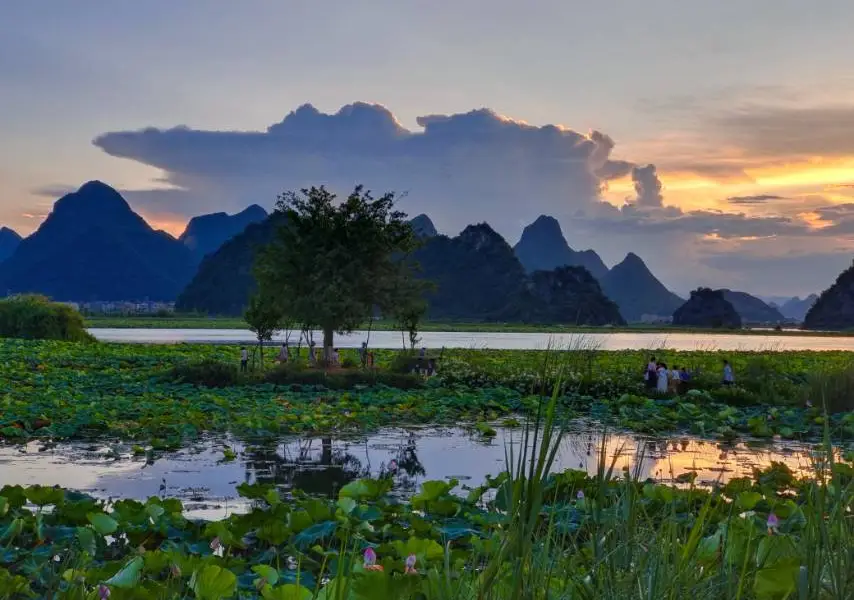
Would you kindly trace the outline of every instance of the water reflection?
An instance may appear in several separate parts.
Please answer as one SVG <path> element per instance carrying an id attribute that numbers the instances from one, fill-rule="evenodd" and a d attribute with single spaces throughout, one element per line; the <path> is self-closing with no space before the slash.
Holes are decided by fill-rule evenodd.
<path id="1" fill-rule="evenodd" d="M 182 451 L 158 455 L 153 460 L 131 455 L 129 445 L 93 447 L 79 444 L 59 444 L 45 448 L 34 442 L 22 447 L 0 447 L 0 483 L 60 485 L 103 497 L 144 498 L 158 495 L 182 498 L 193 516 L 216 518 L 247 508 L 234 489 L 240 482 L 273 484 L 285 492 L 295 487 L 319 496 L 332 497 L 348 482 L 361 477 L 392 476 L 396 494 L 410 495 L 427 479 L 459 478 L 463 487 L 480 485 L 488 474 L 494 475 L 505 469 L 508 455 L 519 456 L 523 437 L 520 430 L 497 428 L 497 437 L 487 440 L 464 428 L 389 429 L 370 436 L 342 439 L 318 438 L 287 438 L 269 441 L 242 441 L 210 437 Z M 625 469 L 639 477 L 668 481 L 692 470 L 698 473 L 698 483 L 709 484 L 751 474 L 754 468 L 766 467 L 773 461 L 784 463 L 800 476 L 812 473 L 811 450 L 807 445 L 775 443 L 752 448 L 749 443 L 720 444 L 687 436 L 672 438 L 650 438 L 623 433 L 607 435 L 604 452 L 608 467 L 612 466 L 617 477 Z M 573 468 L 595 473 L 599 464 L 603 433 L 589 424 L 577 423 L 578 429 L 565 437 L 556 456 L 555 470 Z M 222 450 L 226 444 L 237 452 L 237 460 L 225 462 Z"/>

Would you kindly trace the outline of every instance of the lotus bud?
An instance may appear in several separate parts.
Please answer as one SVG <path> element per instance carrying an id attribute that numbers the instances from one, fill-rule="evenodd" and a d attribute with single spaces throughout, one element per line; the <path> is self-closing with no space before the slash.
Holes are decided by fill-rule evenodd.
<path id="1" fill-rule="evenodd" d="M 366 568 L 372 566 L 376 563 L 376 559 L 377 559 L 375 551 L 370 547 L 365 549 L 363 556 L 364 556 L 364 565 Z"/>

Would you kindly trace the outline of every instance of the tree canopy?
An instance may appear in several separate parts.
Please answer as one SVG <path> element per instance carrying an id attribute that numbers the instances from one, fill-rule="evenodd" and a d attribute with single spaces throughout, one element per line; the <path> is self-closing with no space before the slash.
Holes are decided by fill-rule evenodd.
<path id="1" fill-rule="evenodd" d="M 324 333 L 324 348 L 332 347 L 334 333 L 348 333 L 372 316 L 376 307 L 394 315 L 398 306 L 411 306 L 422 291 L 412 276 L 416 265 L 408 258 L 419 243 L 403 212 L 395 210 L 395 195 L 389 192 L 376 199 L 360 185 L 346 198 L 338 204 L 335 195 L 322 186 L 281 194 L 275 210 L 283 217 L 271 243 L 260 249 L 255 268 L 256 279 L 263 297 L 275 299 L 286 318 L 300 324 L 304 328 L 320 328 Z"/>

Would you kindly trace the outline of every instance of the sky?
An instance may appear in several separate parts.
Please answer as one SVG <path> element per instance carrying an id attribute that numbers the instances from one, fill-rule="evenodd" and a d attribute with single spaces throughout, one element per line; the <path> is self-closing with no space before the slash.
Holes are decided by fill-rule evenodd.
<path id="1" fill-rule="evenodd" d="M 179 235 L 190 216 L 223 210 L 234 213 L 254 202 L 271 209 L 279 193 L 318 183 L 344 194 L 360 182 L 376 192 L 398 191 L 403 211 L 428 214 L 442 233 L 454 235 L 470 223 L 487 221 L 513 245 L 526 225 L 542 213 L 557 217 L 572 248 L 594 248 L 610 266 L 635 251 L 666 285 L 681 295 L 698 286 L 726 287 L 768 296 L 804 295 L 825 289 L 854 258 L 854 46 L 850 41 L 854 2 L 829 0 L 813 5 L 787 0 L 508 1 L 406 2 L 394 1 L 134 0 L 34 0 L 0 5 L 0 223 L 25 234 L 34 231 L 59 196 L 94 178 L 120 189 L 134 209 L 155 226 Z"/>

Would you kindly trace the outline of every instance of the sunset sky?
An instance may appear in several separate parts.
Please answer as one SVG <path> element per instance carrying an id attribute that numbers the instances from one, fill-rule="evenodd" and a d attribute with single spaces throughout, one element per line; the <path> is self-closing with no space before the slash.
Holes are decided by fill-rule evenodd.
<path id="1" fill-rule="evenodd" d="M 487 221 L 514 244 L 524 226 L 543 213 L 557 217 L 573 249 L 595 248 L 610 266 L 634 250 L 663 282 L 681 295 L 697 286 L 727 287 L 765 295 L 802 295 L 823 290 L 854 257 L 854 48 L 850 38 L 854 2 L 766 0 L 581 2 L 568 0 L 423 2 L 379 1 L 146 0 L 5 2 L 0 9 L 0 222 L 26 235 L 36 229 L 59 195 L 97 178 L 121 190 L 132 206 L 154 225 L 179 235 L 189 216 L 222 210 L 235 212 L 254 202 L 270 209 L 278 192 L 315 183 L 343 191 L 362 181 L 376 191 L 403 191 L 402 208 L 411 214 L 428 213 L 442 233 L 457 234 L 468 222 Z"/>

